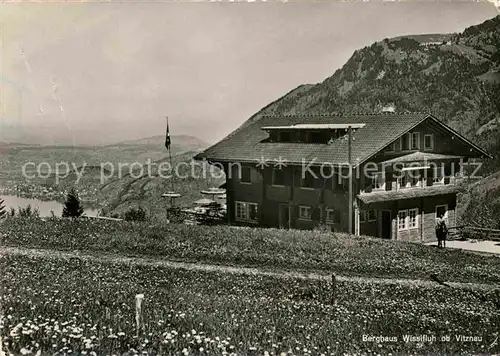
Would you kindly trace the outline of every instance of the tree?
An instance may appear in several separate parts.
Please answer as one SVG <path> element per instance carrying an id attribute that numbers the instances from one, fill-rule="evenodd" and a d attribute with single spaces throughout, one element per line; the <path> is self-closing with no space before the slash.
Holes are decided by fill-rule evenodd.
<path id="1" fill-rule="evenodd" d="M 5 207 L 4 202 L 4 200 L 0 198 L 0 219 L 4 218 L 6 215 Z"/>
<path id="2" fill-rule="evenodd" d="M 39 216 L 39 212 L 38 208 L 34 208 L 30 205 L 25 206 L 27 207 L 21 208 L 23 207 L 18 207 L 18 215 L 19 217 L 30 218 L 38 218 Z"/>
<path id="3" fill-rule="evenodd" d="M 74 188 L 71 188 L 67 195 L 66 200 L 63 206 L 62 218 L 63 217 L 79 217 L 83 214 L 84 210 L 80 200 L 76 191 Z"/>

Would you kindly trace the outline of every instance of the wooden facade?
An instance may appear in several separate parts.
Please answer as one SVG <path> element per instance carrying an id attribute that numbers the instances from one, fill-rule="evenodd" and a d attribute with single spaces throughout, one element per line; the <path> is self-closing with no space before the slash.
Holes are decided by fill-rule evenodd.
<path id="1" fill-rule="evenodd" d="M 435 223 L 437 214 L 444 213 L 449 227 L 456 226 L 457 193 L 464 178 L 464 167 L 470 159 L 479 158 L 488 154 L 432 117 L 421 121 L 412 128 L 396 137 L 388 144 L 379 148 L 365 160 L 352 162 L 353 214 L 349 215 L 349 164 L 320 162 L 308 168 L 314 175 L 309 175 L 305 166 L 295 162 L 277 167 L 274 163 L 263 167 L 255 163 L 222 162 L 226 172 L 227 206 L 228 217 L 231 224 L 296 229 L 311 229 L 319 225 L 327 225 L 334 231 L 398 240 L 423 242 L 435 240 Z M 301 137 L 300 132 L 295 132 L 296 137 Z M 302 143 L 296 143 L 297 151 Z M 327 147 L 324 143 L 317 147 Z"/>
<path id="2" fill-rule="evenodd" d="M 347 179 L 338 179 L 337 175 L 333 178 L 316 180 L 314 188 L 301 187 L 301 167 L 284 167 L 286 180 L 284 185 L 272 185 L 272 168 L 261 170 L 254 167 L 247 167 L 251 171 L 252 183 L 241 183 L 238 178 L 227 178 L 227 205 L 229 221 L 234 224 L 300 229 L 311 229 L 321 224 L 328 225 L 333 231 L 348 232 L 348 204 Z M 369 193 L 361 192 L 359 181 L 354 180 L 355 204 L 353 222 L 355 228 L 354 233 L 391 239 L 410 241 L 430 241 L 435 239 L 434 225 L 437 211 L 443 206 L 450 227 L 456 225 L 456 192 L 449 193 L 448 185 L 456 185 L 459 181 L 451 179 L 441 185 L 433 187 L 443 188 L 443 194 L 405 199 L 397 199 L 365 204 L 357 198 L 376 194 L 376 190 Z M 257 205 L 257 215 L 254 220 L 242 218 L 236 214 L 236 203 L 252 203 Z M 409 220 L 403 228 L 398 226 L 399 212 L 407 211 L 405 219 L 409 218 L 409 210 L 416 210 L 416 226 L 408 226 Z M 300 208 L 310 209 L 310 218 L 301 213 Z M 428 188 L 404 188 L 408 190 L 415 189 L 423 190 Z M 236 171 L 238 167 L 232 167 Z"/>

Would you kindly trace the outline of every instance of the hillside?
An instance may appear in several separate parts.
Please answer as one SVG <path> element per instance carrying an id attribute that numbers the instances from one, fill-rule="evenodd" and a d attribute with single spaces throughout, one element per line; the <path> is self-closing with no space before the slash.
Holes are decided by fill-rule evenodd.
<path id="1" fill-rule="evenodd" d="M 300 86 L 264 108 L 246 122 L 257 120 L 267 114 L 332 113 L 347 113 L 380 112 L 383 107 L 391 104 L 395 106 L 397 112 L 425 111 L 433 113 L 456 130 L 486 147 L 497 159 L 485 165 L 485 172 L 491 172 L 500 166 L 500 64 L 500 15 L 479 25 L 468 28 L 460 34 L 437 35 L 437 34 L 398 37 L 381 41 L 356 51 L 348 61 L 330 77 L 317 84 Z"/>
<path id="2" fill-rule="evenodd" d="M 145 199 L 144 206 L 158 206 L 156 200 L 153 205 L 147 202 L 148 198 L 141 193 L 132 192 L 139 186 L 135 184 L 128 184 L 130 165 L 145 164 L 149 161 L 160 163 L 168 158 L 168 152 L 164 145 L 165 136 L 156 136 L 147 138 L 119 143 L 107 146 L 55 146 L 29 145 L 13 143 L 0 143 L 0 187 L 5 194 L 15 194 L 24 193 L 30 196 L 45 199 L 64 199 L 64 193 L 77 182 L 76 187 L 81 198 L 87 201 L 91 201 L 98 205 L 109 203 L 118 207 L 124 208 L 132 197 L 140 196 Z M 194 136 L 172 136 L 171 152 L 174 160 L 189 161 L 196 152 L 208 145 Z M 195 182 L 191 180 L 186 186 L 183 199 L 189 199 L 193 196 L 190 192 L 199 190 L 198 185 L 203 189 L 208 187 L 209 182 L 203 179 Z M 56 174 L 56 165 L 62 162 L 68 163 L 70 172 L 66 172 L 64 167 Z M 24 179 L 22 171 L 23 165 L 30 162 L 36 164 L 27 166 L 26 174 L 36 179 Z M 151 177 L 156 182 L 151 185 L 161 187 L 167 183 L 157 181 Z M 123 197 L 123 201 L 118 202 L 114 200 L 116 196 Z M 83 174 L 79 181 L 75 169 Z M 126 187 L 130 192 L 124 192 L 122 187 Z M 104 183 L 105 189 L 101 191 L 101 184 Z M 37 166 L 40 166 L 40 174 L 37 173 Z M 113 192 L 114 187 L 119 191 Z M 122 168 L 120 173 L 120 164 Z"/>
<path id="3" fill-rule="evenodd" d="M 100 187 L 98 194 L 100 202 L 108 202 L 104 212 L 109 215 L 122 213 L 131 207 L 135 208 L 140 206 L 146 209 L 150 216 L 160 218 L 165 216 L 165 210 L 170 204 L 169 200 L 162 197 L 163 193 L 172 189 L 172 179 L 166 178 L 171 174 L 165 171 L 162 178 L 157 166 L 169 161 L 166 157 L 151 164 L 151 174 L 148 174 L 147 168 L 143 169 L 143 174 L 136 170 L 119 178 L 112 179 Z M 192 171 L 190 166 L 179 166 L 179 177 L 174 177 L 174 190 L 182 196 L 175 201 L 176 205 L 184 206 L 189 205 L 194 201 L 202 198 L 201 190 L 221 185 L 225 180 L 223 173 L 216 168 L 204 162 L 196 162 L 197 166 Z M 190 163 L 196 152 L 187 152 L 172 157 L 172 163 L 173 167 L 182 162 Z M 211 175 L 211 171 L 216 173 Z"/>

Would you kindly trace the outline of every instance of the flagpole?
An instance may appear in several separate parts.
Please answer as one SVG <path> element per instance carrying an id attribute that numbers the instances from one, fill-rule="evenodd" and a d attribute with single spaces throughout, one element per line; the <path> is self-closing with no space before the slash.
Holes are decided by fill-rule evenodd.
<path id="1" fill-rule="evenodd" d="M 173 168 L 172 165 L 171 147 L 170 144 L 168 148 L 169 156 L 169 160 L 171 169 Z M 172 174 L 171 179 L 171 189 L 173 193 L 174 191 L 174 177 Z M 168 116 L 166 116 L 167 126 L 167 131 L 169 127 L 168 119 Z M 170 136 L 170 133 L 167 134 Z"/>
<path id="2" fill-rule="evenodd" d="M 169 191 L 161 196 L 166 197 L 170 198 L 170 209 L 172 210 L 174 206 L 174 199 L 180 197 L 180 194 L 174 192 L 174 180 L 175 176 L 172 172 L 172 164 L 171 145 L 170 132 L 169 127 L 168 116 L 166 116 L 166 121 L 167 125 L 166 134 L 165 145 L 167 149 L 169 152 L 169 160 L 171 169 L 171 173 L 170 177 L 171 181 L 171 191 Z M 169 213 L 167 208 L 167 210 L 167 221 L 169 221 L 168 219 Z"/>

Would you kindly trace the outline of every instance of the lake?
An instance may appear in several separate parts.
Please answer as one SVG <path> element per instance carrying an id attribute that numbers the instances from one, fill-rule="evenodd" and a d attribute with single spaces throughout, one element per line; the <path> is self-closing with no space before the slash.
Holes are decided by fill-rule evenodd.
<path id="1" fill-rule="evenodd" d="M 34 208 L 38 208 L 41 217 L 51 217 L 51 211 L 53 211 L 56 216 L 61 216 L 63 208 L 63 206 L 60 202 L 54 201 L 44 201 L 37 199 L 20 197 L 12 195 L 1 195 L 0 197 L 4 200 L 4 204 L 6 208 L 7 213 L 9 212 L 11 207 L 16 209 L 17 212 L 18 207 L 25 207 L 30 204 Z M 84 211 L 86 215 L 91 216 L 96 216 L 98 211 L 98 210 L 92 207 L 86 207 L 84 203 Z"/>

